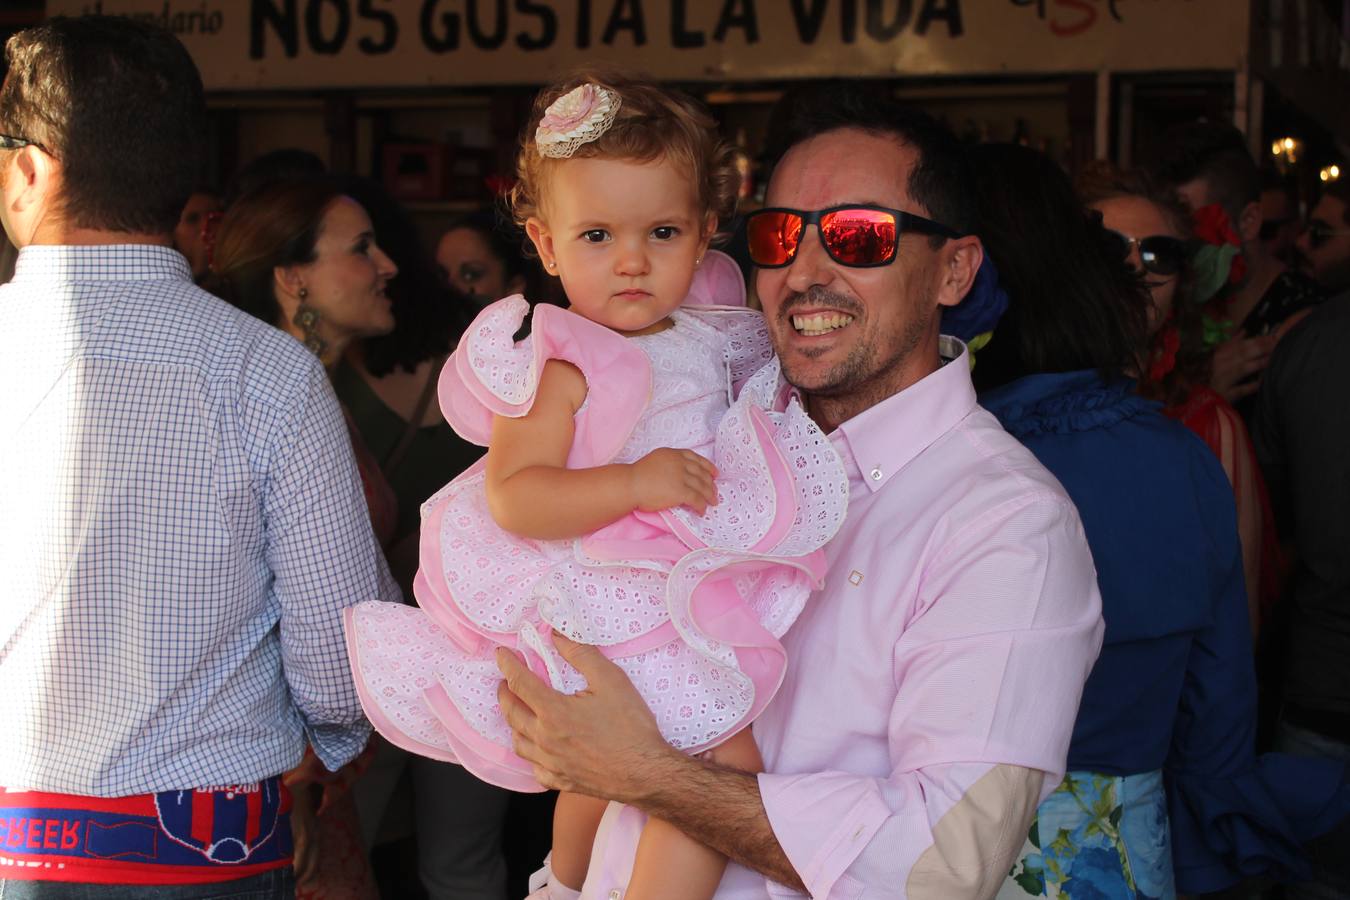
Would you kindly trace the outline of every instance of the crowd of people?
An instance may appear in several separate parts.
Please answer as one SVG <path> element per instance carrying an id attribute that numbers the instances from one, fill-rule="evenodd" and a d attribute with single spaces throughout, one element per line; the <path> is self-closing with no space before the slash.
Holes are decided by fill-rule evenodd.
<path id="1" fill-rule="evenodd" d="M 1136 171 L 1098 162 L 1075 174 L 1025 145 L 960 143 L 942 123 L 857 84 L 789 90 L 770 117 L 763 202 L 745 203 L 742 163 L 698 101 L 636 74 L 599 69 L 570 74 L 540 91 L 523 134 L 511 195 L 453 224 L 432 247 L 385 187 L 289 149 L 249 162 L 219 191 L 203 185 L 205 100 L 197 70 L 178 40 L 146 23 L 95 15 L 55 19 L 11 38 L 0 100 L 0 221 L 16 254 L 0 277 L 0 493 L 9 505 L 0 563 L 10 586 L 0 612 L 0 897 L 17 898 L 429 898 L 992 898 L 1349 897 L 1350 884 L 1350 408 L 1335 399 L 1350 375 L 1350 188 L 1331 182 L 1301 218 L 1299 196 L 1263 173 L 1232 126 L 1180 124 Z M 371 863 L 376 846 L 411 832 L 417 852 Z"/>

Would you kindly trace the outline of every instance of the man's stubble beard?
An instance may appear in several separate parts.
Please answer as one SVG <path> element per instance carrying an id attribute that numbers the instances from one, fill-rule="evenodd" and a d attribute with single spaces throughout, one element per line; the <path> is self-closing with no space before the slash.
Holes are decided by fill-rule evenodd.
<path id="1" fill-rule="evenodd" d="M 848 400 L 848 405 L 855 407 L 860 411 L 878 403 L 895 392 L 892 375 L 899 376 L 904 364 L 927 333 L 936 310 L 934 303 L 925 302 L 905 326 L 898 345 L 892 353 L 883 358 L 873 335 L 863 335 L 843 360 L 825 374 L 818 386 L 804 385 L 787 366 L 783 367 L 784 378 L 792 385 L 812 397 L 828 400 Z M 840 295 L 813 291 L 805 295 L 808 301 L 831 298 L 838 307 L 858 309 L 858 305 L 850 299 L 847 304 L 837 302 Z M 793 305 L 800 305 L 795 297 L 786 302 L 780 315 L 786 327 L 791 328 L 790 311 Z"/>

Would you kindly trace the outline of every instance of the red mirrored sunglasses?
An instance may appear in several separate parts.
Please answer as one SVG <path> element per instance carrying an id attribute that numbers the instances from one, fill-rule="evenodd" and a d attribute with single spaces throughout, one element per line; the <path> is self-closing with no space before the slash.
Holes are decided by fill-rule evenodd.
<path id="1" fill-rule="evenodd" d="M 846 205 L 815 211 L 806 211 L 783 208 L 766 208 L 750 213 L 746 219 L 750 257 L 753 263 L 762 268 L 779 268 L 791 264 L 796 256 L 805 227 L 814 224 L 818 227 L 823 245 L 830 258 L 841 265 L 859 268 L 885 266 L 894 261 L 901 233 L 909 231 L 954 238 L 962 236 L 957 231 L 925 217 L 895 209 L 870 205 Z"/>

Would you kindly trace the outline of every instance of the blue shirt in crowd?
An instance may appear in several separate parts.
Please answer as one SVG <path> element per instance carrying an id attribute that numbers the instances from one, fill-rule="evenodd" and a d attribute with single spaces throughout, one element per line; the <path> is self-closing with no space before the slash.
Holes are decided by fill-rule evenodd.
<path id="1" fill-rule="evenodd" d="M 1243 874 L 1286 875 L 1300 870 L 1299 845 L 1332 827 L 1350 811 L 1350 793 L 1342 786 L 1343 766 L 1330 761 L 1255 754 L 1256 690 L 1248 610 L 1232 489 L 1219 462 L 1199 438 L 1160 414 L 1158 405 L 1135 395 L 1131 381 L 1106 383 L 1093 371 L 1028 376 L 983 394 L 979 401 L 1058 478 L 1079 509 L 1098 573 L 1106 630 L 1103 649 L 1086 685 L 1069 752 L 1068 770 L 1125 775 L 1164 770 L 1177 886 L 1181 892 L 1203 892 L 1225 887 Z"/>

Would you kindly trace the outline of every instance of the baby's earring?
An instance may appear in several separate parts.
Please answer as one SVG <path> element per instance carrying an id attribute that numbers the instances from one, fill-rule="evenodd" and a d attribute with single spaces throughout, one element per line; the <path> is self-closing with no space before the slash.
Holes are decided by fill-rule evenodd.
<path id="1" fill-rule="evenodd" d="M 546 267 L 550 270 L 556 269 L 556 265 L 557 265 L 555 260 L 550 260 L 545 263 Z"/>
<path id="2" fill-rule="evenodd" d="M 700 266 L 702 258 L 701 256 L 695 258 L 695 266 L 696 267 Z"/>

